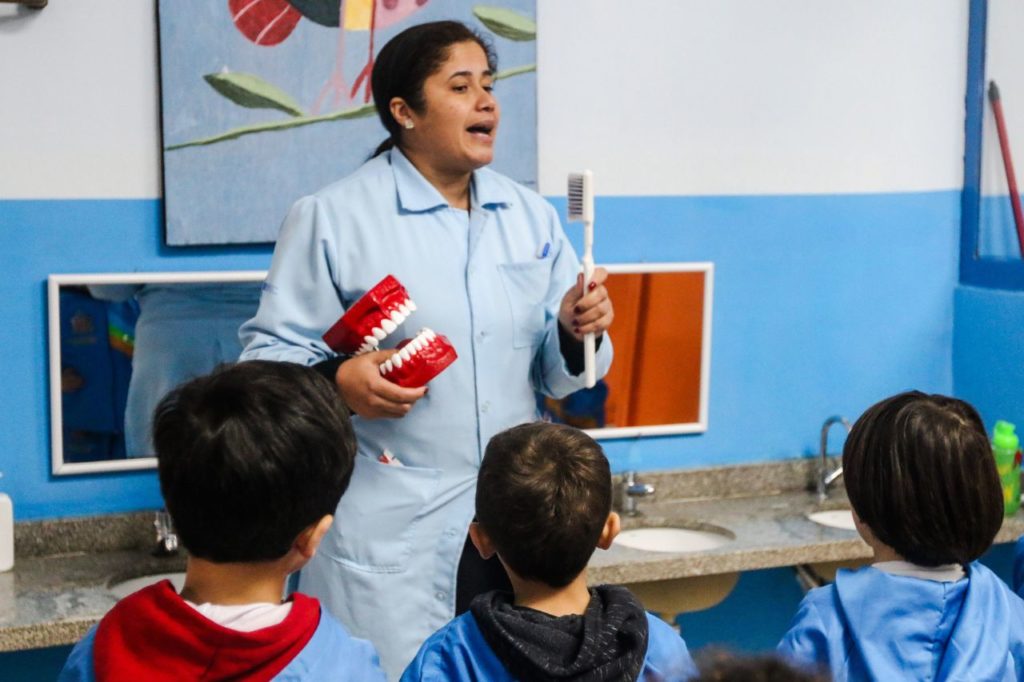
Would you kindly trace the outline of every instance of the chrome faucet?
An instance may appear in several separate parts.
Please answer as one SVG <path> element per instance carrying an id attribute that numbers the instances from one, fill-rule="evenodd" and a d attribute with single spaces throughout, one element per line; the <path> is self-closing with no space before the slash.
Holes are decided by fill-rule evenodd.
<path id="1" fill-rule="evenodd" d="M 178 538 L 173 529 L 172 521 L 169 513 L 165 510 L 156 511 L 154 522 L 154 526 L 156 531 L 156 545 L 154 550 L 154 554 L 160 556 L 167 556 L 175 554 L 178 549 Z"/>
<path id="2" fill-rule="evenodd" d="M 625 472 L 622 487 L 622 509 L 625 516 L 636 516 L 640 514 L 638 507 L 638 499 L 641 497 L 646 497 L 654 494 L 655 490 L 654 485 L 639 483 L 636 479 L 636 471 L 630 470 Z"/>
<path id="3" fill-rule="evenodd" d="M 847 418 L 840 416 L 830 416 L 824 423 L 821 430 L 820 449 L 821 464 L 817 480 L 817 491 L 819 504 L 827 500 L 829 487 L 843 475 L 843 468 L 841 464 L 830 472 L 829 467 L 827 450 L 829 429 L 835 424 L 840 423 L 846 428 L 848 434 L 851 429 L 851 424 Z"/>

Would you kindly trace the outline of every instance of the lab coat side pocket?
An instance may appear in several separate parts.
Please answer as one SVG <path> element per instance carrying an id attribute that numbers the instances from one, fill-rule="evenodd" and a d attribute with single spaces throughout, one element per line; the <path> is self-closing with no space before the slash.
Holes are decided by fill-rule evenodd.
<path id="1" fill-rule="evenodd" d="M 513 343 L 515 348 L 527 348 L 539 345 L 545 329 L 545 298 L 549 286 L 551 271 L 551 264 L 549 259 L 538 261 L 500 264 L 498 268 L 510 311 L 514 328 Z"/>
<path id="2" fill-rule="evenodd" d="M 416 527 L 425 514 L 427 502 L 434 498 L 442 473 L 440 469 L 381 463 L 364 455 L 357 455 L 351 481 L 339 504 L 332 527 L 319 550 L 334 560 L 363 571 L 391 573 L 404 571 L 407 566 L 413 550 Z"/>

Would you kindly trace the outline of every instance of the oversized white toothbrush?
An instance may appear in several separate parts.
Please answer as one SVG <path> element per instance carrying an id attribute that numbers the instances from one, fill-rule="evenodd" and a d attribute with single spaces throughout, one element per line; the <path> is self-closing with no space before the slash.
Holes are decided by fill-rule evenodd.
<path id="1" fill-rule="evenodd" d="M 568 179 L 568 222 L 582 222 L 584 226 L 584 248 L 582 260 L 584 279 L 584 295 L 588 292 L 594 271 L 593 248 L 594 201 L 593 184 L 593 175 L 591 171 L 585 170 L 579 173 L 570 173 Z M 586 388 L 592 388 L 596 382 L 595 351 L 595 334 L 591 332 L 584 335 L 585 381 Z"/>

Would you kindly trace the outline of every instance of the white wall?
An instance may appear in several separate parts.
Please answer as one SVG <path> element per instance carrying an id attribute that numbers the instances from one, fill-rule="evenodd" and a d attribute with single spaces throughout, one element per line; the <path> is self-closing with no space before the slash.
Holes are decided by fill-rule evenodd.
<path id="1" fill-rule="evenodd" d="M 956 0 L 776 0 L 769 2 L 682 0 L 539 0 L 540 190 L 547 195 L 564 193 L 565 175 L 572 168 L 591 167 L 601 194 L 636 195 L 887 192 L 953 188 L 962 185 L 963 103 L 966 68 L 967 2 Z"/>
<path id="2" fill-rule="evenodd" d="M 42 10 L 30 10 L 11 5 L 0 5 L 0 87 L 4 88 L 0 113 L 0 148 L 3 161 L 0 171 L 0 198 L 151 198 L 160 194 L 159 130 L 155 4 L 152 0 L 55 0 Z"/>
<path id="3" fill-rule="evenodd" d="M 547 195 L 563 195 L 567 171 L 588 166 L 597 174 L 599 193 L 613 195 L 744 194 L 915 191 L 958 187 L 961 182 L 967 3 L 957 0 L 778 0 L 768 3 L 686 0 L 538 0 L 540 190 Z M 39 12 L 0 6 L 0 80 L 7 96 L 0 112 L 0 147 L 4 152 L 0 198 L 156 197 L 160 190 L 155 3 L 151 0 L 57 0 Z M 1024 135 L 1024 101 L 1012 125 Z"/>

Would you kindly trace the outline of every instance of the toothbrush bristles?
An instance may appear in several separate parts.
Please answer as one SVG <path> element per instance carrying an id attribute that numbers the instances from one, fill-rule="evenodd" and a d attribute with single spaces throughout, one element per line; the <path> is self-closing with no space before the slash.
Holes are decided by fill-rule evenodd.
<path id="1" fill-rule="evenodd" d="M 568 222 L 585 222 L 593 220 L 593 191 L 591 185 L 592 175 L 588 170 L 580 173 L 570 173 L 568 179 L 568 189 L 567 193 L 568 205 Z"/>

